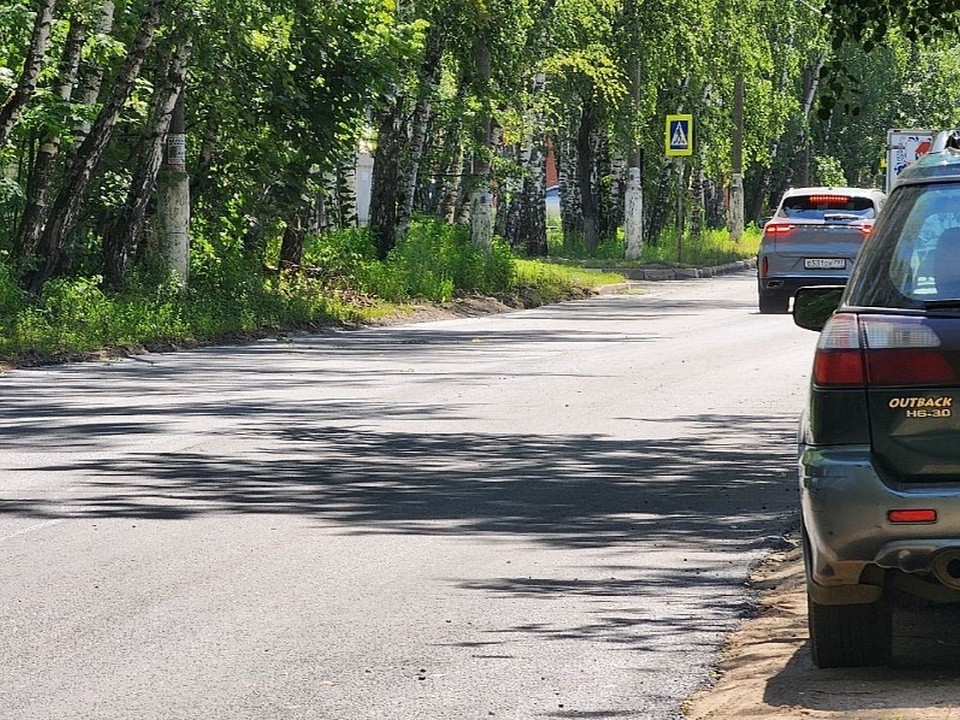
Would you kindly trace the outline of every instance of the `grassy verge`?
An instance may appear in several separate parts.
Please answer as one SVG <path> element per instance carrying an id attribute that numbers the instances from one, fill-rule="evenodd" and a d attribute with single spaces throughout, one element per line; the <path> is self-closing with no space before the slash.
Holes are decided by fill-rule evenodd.
<path id="1" fill-rule="evenodd" d="M 421 221 L 384 262 L 378 261 L 366 233 L 356 230 L 316 240 L 306 249 L 301 273 L 264 273 L 262 267 L 245 262 L 239 253 L 223 246 L 213 248 L 200 241 L 196 244 L 188 289 L 158 278 L 137 277 L 121 295 L 104 292 L 99 277 L 60 279 L 48 283 L 39 297 L 27 298 L 17 287 L 11 270 L 0 255 L 0 358 L 12 364 L 31 364 L 131 348 L 168 348 L 263 336 L 280 332 L 365 323 L 403 312 L 404 307 L 413 303 L 447 303 L 464 296 L 490 296 L 508 299 L 513 306 L 532 306 L 578 296 L 600 285 L 622 281 L 622 276 L 514 257 L 506 246 L 497 242 L 489 256 L 472 245 L 465 229 Z"/>
<path id="2" fill-rule="evenodd" d="M 750 225 L 739 242 L 733 242 L 727 229 L 708 229 L 696 237 L 687 233 L 681 238 L 674 229 L 665 230 L 655 242 L 644 243 L 641 260 L 624 260 L 625 248 L 622 231 L 616 239 L 601 244 L 594 252 L 589 252 L 577 241 L 564 241 L 558 228 L 550 231 L 549 242 L 551 256 L 588 267 L 634 267 L 653 264 L 680 267 L 708 267 L 751 258 L 757 254 L 762 232 L 758 227 Z"/>

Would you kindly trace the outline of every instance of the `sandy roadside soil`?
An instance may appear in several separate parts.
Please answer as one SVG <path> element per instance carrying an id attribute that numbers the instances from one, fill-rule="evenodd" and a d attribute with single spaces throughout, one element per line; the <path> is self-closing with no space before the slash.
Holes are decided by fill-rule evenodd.
<path id="1" fill-rule="evenodd" d="M 723 649 L 715 685 L 692 696 L 683 710 L 689 720 L 763 719 L 792 720 L 960 720 L 960 608 L 901 611 L 895 617 L 894 661 L 891 667 L 818 670 L 812 664 L 807 644 L 806 607 L 802 562 L 798 547 L 776 553 L 754 571 L 753 583 L 761 591 L 758 616 L 744 623 Z"/>

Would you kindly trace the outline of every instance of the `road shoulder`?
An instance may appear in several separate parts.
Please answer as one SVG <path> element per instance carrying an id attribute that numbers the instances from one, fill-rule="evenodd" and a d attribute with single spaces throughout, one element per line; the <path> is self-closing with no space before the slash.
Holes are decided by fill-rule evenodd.
<path id="1" fill-rule="evenodd" d="M 935 628 L 926 624 L 912 624 L 909 616 L 900 620 L 906 655 L 892 667 L 817 670 L 812 664 L 807 641 L 806 598 L 801 554 L 796 537 L 790 540 L 791 548 L 774 553 L 756 568 L 751 579 L 760 594 L 758 613 L 730 635 L 721 653 L 715 683 L 691 696 L 683 708 L 686 720 L 723 720 L 747 718 L 757 720 L 960 720 L 960 654 L 956 646 L 958 631 L 954 623 Z"/>

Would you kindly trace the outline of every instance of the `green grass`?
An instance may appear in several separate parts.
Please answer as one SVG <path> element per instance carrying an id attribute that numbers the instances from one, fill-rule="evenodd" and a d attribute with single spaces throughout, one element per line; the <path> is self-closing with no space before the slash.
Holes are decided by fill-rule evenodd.
<path id="1" fill-rule="evenodd" d="M 461 294 L 511 296 L 530 306 L 581 295 L 584 289 L 624 280 L 622 276 L 535 260 L 517 260 L 503 242 L 497 240 L 489 255 L 471 244 L 468 229 L 427 220 L 415 223 L 406 239 L 381 263 L 366 231 L 354 230 L 314 239 L 305 249 L 303 273 L 263 273 L 260 265 L 247 262 L 229 243 L 195 240 L 189 289 L 182 289 L 168 279 L 142 271 L 120 295 L 104 291 L 99 277 L 57 279 L 47 283 L 39 297 L 27 297 L 17 286 L 8 261 L 0 255 L 0 357 L 19 362 L 124 347 L 151 347 L 213 342 L 222 339 L 253 337 L 288 330 L 370 321 L 402 311 L 404 305 L 421 301 L 446 302 Z"/>
<path id="2" fill-rule="evenodd" d="M 549 232 L 548 241 L 550 256 L 561 262 L 568 262 L 589 267 L 633 267 L 651 264 L 691 267 L 707 267 L 750 258 L 756 255 L 761 237 L 761 230 L 752 224 L 745 231 L 739 242 L 734 243 L 726 229 L 708 229 L 698 237 L 693 237 L 688 233 L 684 235 L 682 243 L 678 242 L 678 235 L 674 229 L 665 230 L 654 244 L 648 241 L 643 244 L 641 260 L 625 260 L 625 244 L 621 230 L 616 238 L 603 243 L 593 253 L 588 253 L 580 243 L 563 240 L 561 230 L 553 229 Z"/>

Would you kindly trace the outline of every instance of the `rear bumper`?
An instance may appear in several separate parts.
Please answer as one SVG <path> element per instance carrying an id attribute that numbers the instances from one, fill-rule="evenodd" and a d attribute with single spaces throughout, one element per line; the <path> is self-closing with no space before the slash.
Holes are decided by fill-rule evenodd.
<path id="1" fill-rule="evenodd" d="M 848 281 L 848 275 L 834 276 L 772 276 L 758 279 L 759 291 L 769 295 L 789 298 L 793 296 L 800 287 L 831 285 L 843 285 Z"/>
<path id="2" fill-rule="evenodd" d="M 865 567 L 872 566 L 912 573 L 929 573 L 938 555 L 947 551 L 960 551 L 960 486 L 894 488 L 886 484 L 873 467 L 869 446 L 818 447 L 800 446 L 799 475 L 804 526 L 809 540 L 808 574 L 815 594 L 817 587 L 825 591 L 859 585 Z M 936 509 L 937 521 L 931 524 L 894 524 L 888 521 L 887 512 L 893 509 Z"/>

